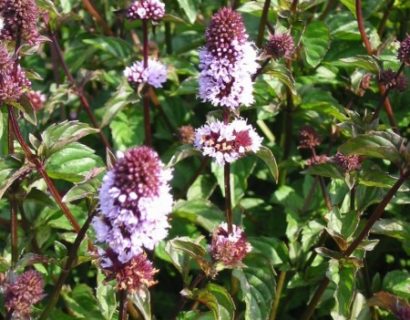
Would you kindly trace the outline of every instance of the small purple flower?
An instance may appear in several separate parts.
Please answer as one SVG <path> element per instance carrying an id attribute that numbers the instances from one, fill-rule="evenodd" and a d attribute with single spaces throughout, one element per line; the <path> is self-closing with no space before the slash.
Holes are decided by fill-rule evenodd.
<path id="1" fill-rule="evenodd" d="M 142 252 L 144 248 L 150 250 L 154 249 L 155 245 L 167 236 L 169 227 L 168 216 L 172 209 L 173 200 L 168 182 L 172 179 L 171 170 L 165 168 L 158 155 L 155 151 L 148 147 L 143 146 L 130 149 L 118 159 L 113 169 L 105 175 L 99 194 L 101 215 L 93 219 L 93 226 L 95 230 L 97 242 L 105 243 L 107 247 L 117 254 L 120 262 L 125 263 Z"/>
<path id="2" fill-rule="evenodd" d="M 321 141 L 320 137 L 314 128 L 309 126 L 305 126 L 300 130 L 299 135 L 299 144 L 298 148 L 301 149 L 313 149 L 320 145 Z"/>
<path id="3" fill-rule="evenodd" d="M 128 67 L 124 71 L 124 75 L 132 86 L 136 87 L 141 84 L 147 83 L 152 86 L 156 88 L 161 88 L 163 84 L 167 79 L 167 70 L 166 66 L 156 60 L 150 59 L 148 61 L 148 67 L 144 69 L 144 65 L 143 61 L 139 61 Z"/>
<path id="4" fill-rule="evenodd" d="M 164 17 L 165 13 L 165 4 L 158 0 L 135 0 L 127 10 L 127 18 L 131 20 L 141 19 L 142 20 L 151 20 L 155 22 L 159 21 Z"/>
<path id="5" fill-rule="evenodd" d="M 400 43 L 400 47 L 398 51 L 398 59 L 403 63 L 410 64 L 410 35 L 409 35 Z"/>
<path id="6" fill-rule="evenodd" d="M 193 144 L 195 139 L 195 132 L 194 128 L 190 125 L 185 125 L 187 126 L 182 126 L 179 128 L 178 129 L 178 136 L 181 143 L 186 144 Z"/>
<path id="7" fill-rule="evenodd" d="M 254 102 L 253 93 L 253 84 L 251 76 L 257 71 L 258 65 L 256 62 L 256 51 L 252 43 L 246 40 L 248 37 L 243 22 L 242 17 L 236 12 L 229 8 L 221 8 L 212 18 L 211 22 L 206 31 L 206 46 L 200 50 L 199 55 L 200 57 L 199 96 L 203 102 L 209 102 L 215 106 L 222 106 L 235 109 L 242 105 L 248 106 Z"/>
<path id="8" fill-rule="evenodd" d="M 275 35 L 270 35 L 269 39 L 265 47 L 266 54 L 274 59 L 278 59 L 284 57 L 290 59 L 294 50 L 294 42 L 292 36 L 288 34 L 273 34 Z"/>
<path id="9" fill-rule="evenodd" d="M 6 283 L 5 288 L 5 306 L 8 312 L 12 312 L 13 319 L 25 319 L 29 318 L 31 312 L 32 306 L 40 301 L 45 296 L 43 291 L 44 285 L 42 277 L 39 273 L 33 270 L 30 270 L 25 272 L 10 282 Z"/>
<path id="10" fill-rule="evenodd" d="M 316 155 L 306 160 L 306 166 L 311 166 L 315 165 L 324 164 L 329 162 L 329 157 L 326 155 Z"/>
<path id="11" fill-rule="evenodd" d="M 248 241 L 244 232 L 241 228 L 235 225 L 232 226 L 232 233 L 228 233 L 228 227 L 226 223 L 223 223 L 217 227 L 212 236 L 211 250 L 211 254 L 213 259 L 218 262 L 222 262 L 225 266 L 230 267 L 234 267 L 240 264 L 245 257 L 251 250 L 252 248 Z"/>
<path id="12" fill-rule="evenodd" d="M 406 77 L 402 74 L 396 76 L 396 73 L 390 69 L 381 72 L 379 79 L 381 83 L 392 90 L 396 89 L 397 90 L 402 92 L 406 90 L 407 86 L 407 81 Z"/>
<path id="13" fill-rule="evenodd" d="M 17 33 L 20 32 L 21 38 L 31 44 L 38 42 L 39 34 L 37 28 L 37 22 L 39 14 L 38 8 L 34 0 L 2 0 L 0 3 L 0 40 L 17 40 Z"/>
<path id="14" fill-rule="evenodd" d="M 204 156 L 209 156 L 215 159 L 219 165 L 223 165 L 226 163 L 231 163 L 243 156 L 248 152 L 256 152 L 260 149 L 262 138 L 256 133 L 255 129 L 244 120 L 240 119 L 236 119 L 232 123 L 226 124 L 220 121 L 217 121 L 209 123 L 196 130 L 194 146 L 201 151 Z"/>
<path id="15" fill-rule="evenodd" d="M 147 259 L 145 252 L 143 252 L 135 256 L 125 263 L 120 262 L 116 253 L 111 250 L 104 251 L 100 250 L 101 262 L 102 267 L 107 276 L 107 280 L 115 279 L 117 283 L 117 290 L 125 290 L 130 293 L 138 293 L 145 287 L 153 286 L 156 282 L 153 278 L 158 271 L 153 266 L 152 262 Z"/>
<path id="16" fill-rule="evenodd" d="M 24 71 L 21 69 L 20 65 L 16 64 L 9 54 L 6 48 L 0 45 L 0 102 L 15 101 L 19 100 L 22 94 L 31 86 L 31 82 L 27 78 Z"/>
<path id="17" fill-rule="evenodd" d="M 345 155 L 339 152 L 337 152 L 335 156 L 333 158 L 334 162 L 341 167 L 344 171 L 349 172 L 360 170 L 362 161 L 363 161 L 362 157 L 361 157 L 357 155 Z"/>

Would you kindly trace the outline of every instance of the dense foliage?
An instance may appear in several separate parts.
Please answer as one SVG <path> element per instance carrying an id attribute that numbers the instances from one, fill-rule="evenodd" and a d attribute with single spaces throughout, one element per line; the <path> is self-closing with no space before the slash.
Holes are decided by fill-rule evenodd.
<path id="1" fill-rule="evenodd" d="M 0 319 L 220 319 L 275 320 L 306 319 L 410 319 L 410 220 L 409 216 L 410 136 L 409 91 L 406 84 L 410 71 L 410 2 L 405 0 L 258 0 L 254 1 L 156 0 L 81 0 L 0 0 Z"/>

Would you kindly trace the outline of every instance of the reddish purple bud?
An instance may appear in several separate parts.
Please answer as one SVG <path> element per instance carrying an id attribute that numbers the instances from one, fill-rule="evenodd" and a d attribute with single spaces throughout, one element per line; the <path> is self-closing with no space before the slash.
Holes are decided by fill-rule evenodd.
<path id="1" fill-rule="evenodd" d="M 152 262 L 147 259 L 145 252 L 140 253 L 127 262 L 122 264 L 118 259 L 117 254 L 111 250 L 107 250 L 102 257 L 103 261 L 102 266 L 107 276 L 107 280 L 115 279 L 117 283 L 117 290 L 125 290 L 131 293 L 137 292 L 146 287 L 150 287 L 157 283 L 153 278 L 158 271 L 153 266 Z"/>
<path id="2" fill-rule="evenodd" d="M 164 17 L 165 13 L 165 4 L 158 0 L 135 0 L 127 10 L 127 18 L 131 20 L 141 19 L 142 20 L 151 20 L 155 22 L 159 21 Z"/>
<path id="3" fill-rule="evenodd" d="M 239 227 L 235 225 L 231 226 L 233 227 L 232 233 L 228 233 L 228 227 L 226 223 L 222 223 L 214 232 L 212 236 L 211 253 L 212 256 L 215 261 L 222 262 L 226 266 L 233 267 L 239 264 L 251 250 L 251 246 L 247 240 L 246 236 L 243 230 Z"/>
<path id="4" fill-rule="evenodd" d="M 294 42 L 292 36 L 288 34 L 275 34 L 271 35 L 265 47 L 265 51 L 267 55 L 272 57 L 274 59 L 278 59 L 284 57 L 290 59 L 294 50 Z"/>
<path id="5" fill-rule="evenodd" d="M 400 47 L 398 51 L 398 59 L 403 63 L 410 64 L 410 35 L 409 35 L 400 43 Z"/>
<path id="6" fill-rule="evenodd" d="M 46 96 L 39 91 L 36 91 L 32 90 L 27 93 L 27 96 L 30 101 L 32 106 L 35 111 L 39 111 L 43 108 L 44 104 L 46 101 Z"/>
<path id="7" fill-rule="evenodd" d="M 397 76 L 395 72 L 390 69 L 389 69 L 382 72 L 381 73 L 379 79 L 382 84 L 386 86 L 386 88 L 394 90 L 395 89 L 402 92 L 406 90 L 407 84 L 407 80 L 404 75 L 401 74 Z"/>
<path id="8" fill-rule="evenodd" d="M 361 167 L 362 159 L 360 156 L 354 155 L 343 155 L 342 153 L 338 152 L 333 158 L 336 164 L 340 166 L 343 170 L 347 172 L 356 171 L 360 169 Z"/>
<path id="9" fill-rule="evenodd" d="M 326 155 L 315 155 L 317 156 L 313 156 L 305 161 L 307 166 L 311 166 L 315 165 L 324 164 L 329 162 L 329 157 Z"/>
<path id="10" fill-rule="evenodd" d="M 178 134 L 180 142 L 184 144 L 193 144 L 195 139 L 195 132 L 194 128 L 190 125 L 186 125 L 179 128 L 178 129 Z"/>
<path id="11" fill-rule="evenodd" d="M 5 284 L 5 306 L 8 312 L 12 312 L 13 316 L 13 319 L 25 319 L 29 317 L 33 305 L 40 301 L 45 296 L 43 291 L 44 285 L 42 277 L 39 273 L 33 270 L 29 270 L 20 275 L 13 282 Z"/>
<path id="12" fill-rule="evenodd" d="M 317 132 L 314 128 L 309 126 L 305 126 L 300 130 L 299 135 L 299 144 L 298 148 L 301 149 L 313 149 L 321 144 L 321 140 Z"/>

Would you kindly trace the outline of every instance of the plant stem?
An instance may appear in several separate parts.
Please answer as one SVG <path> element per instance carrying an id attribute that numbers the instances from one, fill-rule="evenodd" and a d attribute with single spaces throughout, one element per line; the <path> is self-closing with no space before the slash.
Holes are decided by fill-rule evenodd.
<path id="1" fill-rule="evenodd" d="M 11 245 L 12 261 L 12 265 L 14 266 L 18 260 L 18 222 L 17 218 L 18 210 L 18 204 L 15 198 L 14 194 L 11 194 L 9 198 L 10 207 L 11 233 Z M 14 187 L 11 191 L 13 193 Z"/>
<path id="2" fill-rule="evenodd" d="M 280 299 L 282 291 L 284 287 L 284 283 L 286 278 L 286 271 L 281 271 L 279 275 L 279 277 L 276 289 L 275 298 L 273 304 L 271 313 L 270 318 L 270 320 L 275 320 L 277 315 Z"/>
<path id="3" fill-rule="evenodd" d="M 92 111 L 88 101 L 84 93 L 83 89 L 79 87 L 69 69 L 64 59 L 62 51 L 57 39 L 56 34 L 52 31 L 49 25 L 49 34 L 52 41 L 52 44 L 56 53 L 57 57 L 64 72 L 69 82 L 73 87 L 76 94 L 79 97 L 81 104 L 86 112 L 88 117 L 95 128 L 99 129 L 99 135 L 105 147 L 109 150 L 111 150 L 111 146 L 108 140 L 104 134 L 97 121 Z"/>
<path id="4" fill-rule="evenodd" d="M 254 82 L 257 78 L 260 74 L 261 75 L 265 67 L 269 64 L 270 60 L 270 58 L 269 58 L 265 60 L 262 64 L 257 70 L 256 72 L 252 77 L 252 81 Z"/>
<path id="5" fill-rule="evenodd" d="M 353 252 L 361 243 L 368 235 L 371 229 L 375 223 L 382 215 L 386 206 L 390 202 L 394 195 L 410 175 L 410 171 L 400 175 L 400 177 L 393 186 L 388 192 L 383 199 L 376 208 L 370 217 L 362 231 L 343 253 L 343 257 L 349 257 Z M 314 311 L 330 281 L 326 276 L 322 280 L 320 285 L 316 291 L 307 309 L 303 315 L 301 320 L 309 320 L 313 314 Z"/>
<path id="6" fill-rule="evenodd" d="M 390 0 L 389 3 L 388 3 L 378 27 L 377 32 L 380 37 L 381 38 L 384 32 L 384 31 L 386 24 L 386 23 L 394 5 L 395 0 Z"/>
<path id="7" fill-rule="evenodd" d="M 268 16 L 271 0 L 265 0 L 264 6 L 263 8 L 262 15 L 260 19 L 259 28 L 256 44 L 259 49 L 262 45 L 264 36 L 265 28 Z"/>
<path id="8" fill-rule="evenodd" d="M 61 272 L 54 290 L 51 295 L 49 302 L 43 311 L 38 320 L 45 320 L 49 318 L 50 313 L 58 301 L 60 294 L 62 288 L 74 264 L 77 257 L 77 252 L 80 245 L 84 238 L 94 216 L 96 212 L 95 209 L 88 217 L 86 221 L 79 231 L 75 240 L 70 250 L 65 266 Z"/>
<path id="9" fill-rule="evenodd" d="M 362 0 L 356 0 L 355 5 L 356 3 L 356 13 L 358 26 L 362 41 L 364 44 L 368 55 L 373 56 L 373 50 L 370 42 L 365 31 L 364 20 L 362 12 Z M 383 100 L 383 102 L 390 124 L 395 132 L 399 131 L 397 125 L 394 115 L 390 102 L 388 98 L 386 94 L 386 90 L 385 86 L 378 82 L 379 91 L 382 97 L 386 96 Z"/>
<path id="10" fill-rule="evenodd" d="M 152 145 L 152 137 L 150 117 L 150 103 L 149 92 L 148 94 L 149 89 L 147 87 L 143 95 L 143 99 L 144 121 L 145 143 L 145 145 L 150 146 Z M 142 20 L 143 40 L 143 64 L 145 70 L 148 66 L 148 24 L 147 20 Z"/>
<path id="11" fill-rule="evenodd" d="M 294 15 L 296 12 L 297 7 L 298 3 L 298 0 L 293 0 L 290 8 L 290 10 Z"/>
<path id="12" fill-rule="evenodd" d="M 106 22 L 101 16 L 90 0 L 82 0 L 83 5 L 86 10 L 96 21 L 103 29 L 105 34 L 109 36 L 113 36 L 113 33 L 110 28 Z"/>
<path id="13" fill-rule="evenodd" d="M 9 119 L 11 119 L 11 123 L 14 134 L 17 140 L 21 146 L 26 157 L 28 161 L 34 164 L 37 170 L 44 180 L 51 194 L 64 214 L 67 218 L 75 231 L 78 232 L 80 231 L 80 227 L 76 220 L 67 206 L 62 200 L 62 198 L 54 184 L 46 172 L 43 165 L 37 157 L 37 156 L 33 154 L 28 145 L 25 141 L 22 135 L 17 121 L 15 117 L 14 110 L 11 106 L 8 106 L 8 111 Z"/>
<path id="14" fill-rule="evenodd" d="M 125 290 L 121 290 L 119 293 L 119 315 L 118 319 L 121 320 L 127 320 L 127 291 Z"/>

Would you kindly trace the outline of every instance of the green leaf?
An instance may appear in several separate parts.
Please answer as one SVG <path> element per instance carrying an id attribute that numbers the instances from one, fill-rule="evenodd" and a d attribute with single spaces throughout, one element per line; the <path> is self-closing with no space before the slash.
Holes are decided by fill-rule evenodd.
<path id="1" fill-rule="evenodd" d="M 66 307 L 69 311 L 75 318 L 86 319 L 104 319 L 99 309 L 97 300 L 93 294 L 93 290 L 85 284 L 78 284 L 71 292 L 67 291 L 62 291 L 62 296 L 65 302 Z"/>
<path id="2" fill-rule="evenodd" d="M 316 175 L 319 176 L 332 178 L 336 179 L 340 179 L 344 180 L 344 175 L 337 165 L 332 163 L 326 163 L 322 164 L 319 164 L 311 166 L 306 170 L 305 169 L 304 173 L 312 175 Z"/>
<path id="3" fill-rule="evenodd" d="M 46 158 L 65 147 L 65 146 L 82 138 L 90 134 L 96 133 L 100 130 L 91 127 L 87 124 L 76 121 L 65 121 L 60 123 L 51 125 L 41 134 L 42 142 L 38 150 L 39 155 Z"/>
<path id="4" fill-rule="evenodd" d="M 345 319 L 349 319 L 355 291 L 356 276 L 357 268 L 352 264 L 346 262 L 331 260 L 329 263 L 329 274 L 330 278 L 336 285 L 336 290 L 334 296 L 336 303 L 331 313 L 333 319 L 338 320 Z"/>
<path id="5" fill-rule="evenodd" d="M 356 4 L 355 0 L 341 0 L 341 3 L 345 5 L 351 12 L 356 18 Z"/>
<path id="6" fill-rule="evenodd" d="M 262 145 L 258 152 L 254 154 L 265 163 L 269 170 L 272 175 L 272 176 L 276 183 L 278 182 L 279 174 L 278 163 L 277 165 L 275 157 L 270 149 Z"/>
<path id="7" fill-rule="evenodd" d="M 330 37 L 328 27 L 323 22 L 319 21 L 314 21 L 308 25 L 305 32 L 302 36 L 302 40 L 305 57 L 307 62 L 311 67 L 316 68 L 320 63 L 323 59 L 327 52 L 329 48 Z"/>
<path id="8" fill-rule="evenodd" d="M 151 320 L 152 318 L 151 305 L 150 293 L 149 289 L 144 286 L 141 290 L 140 292 L 136 293 L 130 295 L 130 299 L 136 306 L 145 320 Z"/>
<path id="9" fill-rule="evenodd" d="M 4 195 L 4 194 L 11 185 L 20 177 L 26 173 L 30 172 L 30 166 L 27 164 L 21 166 L 21 163 L 11 157 L 5 158 L 0 158 L 0 200 Z"/>
<path id="10" fill-rule="evenodd" d="M 169 241 L 169 245 L 174 248 L 172 249 L 179 250 L 185 252 L 189 256 L 196 261 L 205 274 L 210 274 L 212 270 L 212 267 L 209 259 L 209 255 L 206 249 L 200 243 L 203 239 L 203 237 L 199 237 L 198 239 L 194 240 L 188 237 L 179 237 Z M 178 269 L 183 270 L 182 265 Z M 178 262 L 177 260 L 173 262 Z"/>
<path id="11" fill-rule="evenodd" d="M 176 90 L 171 93 L 171 96 L 190 95 L 195 94 L 198 92 L 198 78 L 196 77 L 189 77 L 182 81 Z"/>
<path id="12" fill-rule="evenodd" d="M 72 182 L 81 182 L 89 172 L 95 168 L 104 166 L 103 161 L 95 154 L 94 150 L 80 143 L 74 142 L 54 153 L 46 160 L 45 167 L 46 171 L 51 178 L 56 179 L 60 179 Z"/>
<path id="13" fill-rule="evenodd" d="M 359 56 L 344 58 L 340 59 L 339 61 L 335 61 L 333 64 L 336 66 L 353 67 L 363 69 L 377 75 L 380 71 L 379 63 L 378 62 L 374 57 L 370 56 L 359 55 Z"/>
<path id="14" fill-rule="evenodd" d="M 406 270 L 395 270 L 386 274 L 386 276 L 384 277 L 382 285 L 383 289 L 388 291 L 401 297 L 405 299 L 410 299 L 410 273 Z"/>
<path id="15" fill-rule="evenodd" d="M 23 114 L 25 119 L 34 125 L 37 125 L 37 118 L 36 113 L 33 107 L 32 106 L 30 101 L 26 95 L 24 95 L 20 98 L 19 102 L 10 102 L 11 105 L 16 108 L 20 110 Z"/>
<path id="16" fill-rule="evenodd" d="M 143 123 L 144 119 L 141 108 L 136 109 L 138 110 L 125 110 L 117 114 L 110 124 L 112 135 L 115 145 L 116 149 L 121 150 L 125 150 L 136 145 L 141 145 L 144 140 L 144 128 Z"/>
<path id="17" fill-rule="evenodd" d="M 115 286 L 112 282 L 108 282 L 104 281 L 105 277 L 100 270 L 98 271 L 97 278 L 96 298 L 97 298 L 99 309 L 101 311 L 104 320 L 111 320 L 115 319 L 116 310 L 117 310 L 116 290 Z"/>
<path id="18" fill-rule="evenodd" d="M 267 74 L 278 80 L 288 88 L 294 96 L 298 94 L 297 93 L 295 86 L 295 81 L 289 69 L 285 66 L 281 64 L 277 63 L 270 68 L 266 71 L 266 75 Z"/>
<path id="19" fill-rule="evenodd" d="M 111 98 L 106 102 L 103 108 L 102 108 L 104 112 L 101 124 L 101 128 L 107 126 L 116 115 L 119 112 L 124 108 L 129 105 L 134 104 L 138 101 L 133 94 L 133 89 L 124 81 L 118 86 L 117 90 L 113 94 Z"/>
<path id="20" fill-rule="evenodd" d="M 120 38 L 116 37 L 107 37 L 101 36 L 91 39 L 87 39 L 81 40 L 85 43 L 92 46 L 97 49 L 109 54 L 113 59 L 127 61 L 132 54 L 132 46 L 126 41 Z"/>
<path id="21" fill-rule="evenodd" d="M 357 155 L 373 157 L 378 158 L 389 160 L 396 164 L 400 162 L 400 153 L 398 148 L 397 143 L 401 143 L 396 140 L 401 138 L 393 133 L 375 132 L 370 133 L 372 134 L 363 134 L 353 138 L 349 140 L 339 148 L 339 151 L 344 154 L 353 154 Z"/>
<path id="22" fill-rule="evenodd" d="M 212 312 L 214 320 L 233 320 L 235 315 L 235 305 L 232 298 L 224 287 L 211 283 L 210 283 L 203 289 L 197 289 L 192 292 L 188 292 L 186 289 L 184 292 L 190 299 L 195 300 L 207 306 Z"/>
<path id="23" fill-rule="evenodd" d="M 195 23 L 197 16 L 197 12 L 194 0 L 177 0 L 180 7 L 181 7 L 188 18 L 188 19 L 191 24 Z"/>
<path id="24" fill-rule="evenodd" d="M 180 146 L 179 146 L 172 157 L 167 164 L 167 168 L 175 166 L 178 162 L 179 162 L 189 157 L 196 155 L 200 155 L 200 152 L 193 147 L 192 145 L 188 144 Z"/>
<path id="25" fill-rule="evenodd" d="M 232 276 L 239 280 L 241 291 L 241 300 L 245 302 L 246 306 L 245 317 L 246 320 L 251 320 L 258 319 L 265 320 L 269 319 L 273 299 L 274 299 L 276 287 L 275 278 L 275 273 L 272 267 L 271 262 L 262 255 L 251 252 L 243 261 L 245 268 L 241 269 L 235 269 L 232 274 Z"/>
<path id="26" fill-rule="evenodd" d="M 223 211 L 210 202 L 203 199 L 196 199 L 188 201 L 181 200 L 175 204 L 173 211 L 173 216 L 181 218 L 186 219 L 202 227 L 211 233 L 224 219 L 224 215 Z"/>
<path id="27" fill-rule="evenodd" d="M 87 175 L 84 180 L 80 182 L 74 186 L 65 194 L 63 198 L 63 202 L 69 203 L 75 201 L 86 198 L 93 198 L 98 192 L 101 183 L 101 179 L 95 175 L 98 175 L 105 170 L 102 168 L 98 168 L 90 171 Z"/>

